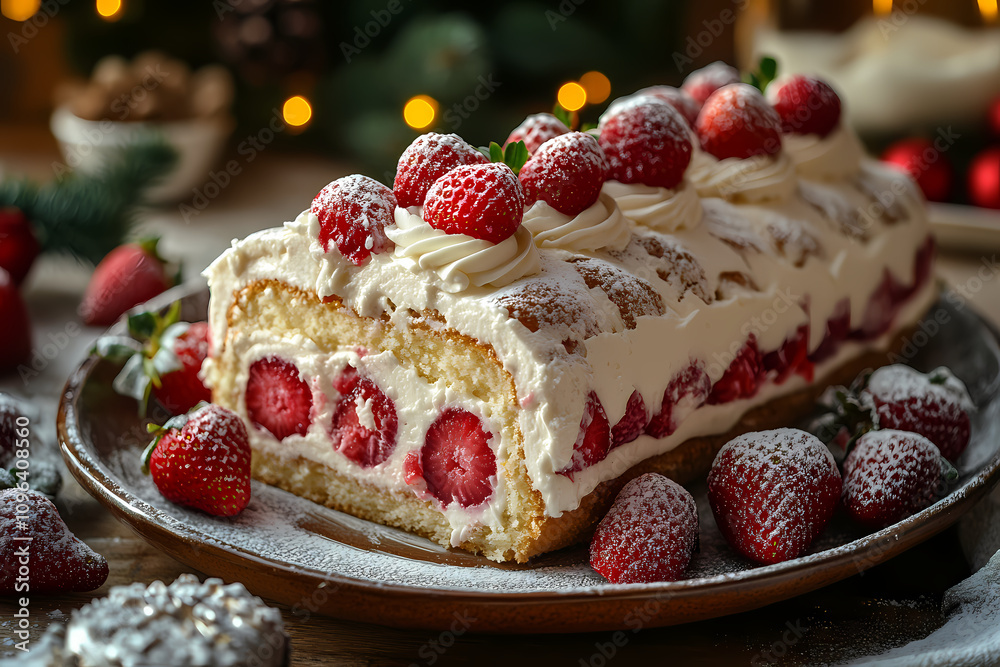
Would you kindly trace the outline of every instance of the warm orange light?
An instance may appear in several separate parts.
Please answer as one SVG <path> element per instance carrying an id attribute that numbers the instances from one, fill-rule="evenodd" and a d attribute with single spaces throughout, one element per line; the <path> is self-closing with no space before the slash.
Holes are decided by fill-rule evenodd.
<path id="1" fill-rule="evenodd" d="M 302 96 L 297 95 L 287 99 L 284 103 L 282 109 L 282 114 L 283 118 L 288 125 L 295 127 L 300 127 L 305 125 L 310 121 L 312 114 L 312 107 L 308 100 Z"/>
<path id="2" fill-rule="evenodd" d="M 559 89 L 557 95 L 557 102 L 564 108 L 569 111 L 576 111 L 582 108 L 587 101 L 587 93 L 583 86 L 576 82 L 569 82 L 562 85 Z"/>
<path id="3" fill-rule="evenodd" d="M 878 16 L 885 16 L 891 14 L 893 7 L 893 0 L 873 0 L 873 7 L 874 13 Z"/>
<path id="4" fill-rule="evenodd" d="M 980 12 L 985 23 L 992 23 L 996 21 L 998 16 L 998 0 L 978 0 L 978 4 Z"/>
<path id="5" fill-rule="evenodd" d="M 405 103 L 403 111 L 403 117 L 408 126 L 414 129 L 423 129 L 431 125 L 434 121 L 437 115 L 438 107 L 438 102 L 434 99 L 426 95 L 416 95 Z"/>
<path id="6" fill-rule="evenodd" d="M 586 91 L 586 102 L 589 104 L 598 104 L 604 101 L 610 96 L 611 90 L 611 83 L 607 76 L 600 72 L 596 71 L 591 71 L 584 74 L 580 79 L 580 83 Z"/>
<path id="7" fill-rule="evenodd" d="M 110 22 L 117 21 L 121 16 L 123 4 L 121 0 L 96 0 L 95 6 L 98 14 L 105 20 Z"/>
<path id="8" fill-rule="evenodd" d="M 41 5 L 41 0 L 0 0 L 0 13 L 9 19 L 16 21 L 26 21 L 36 14 Z"/>

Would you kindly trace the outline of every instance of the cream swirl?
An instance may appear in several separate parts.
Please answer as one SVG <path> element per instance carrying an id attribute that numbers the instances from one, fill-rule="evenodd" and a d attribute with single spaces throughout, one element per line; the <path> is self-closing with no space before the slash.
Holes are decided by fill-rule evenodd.
<path id="1" fill-rule="evenodd" d="M 521 224 L 514 235 L 497 244 L 462 234 L 449 234 L 432 227 L 422 219 L 419 206 L 406 209 L 397 207 L 395 211 L 395 226 L 386 227 L 386 234 L 395 243 L 394 258 L 415 272 L 421 269 L 434 272 L 443 281 L 442 290 L 451 293 L 463 292 L 469 288 L 487 286 L 502 287 L 524 276 L 540 272 L 540 260 L 530 232 Z"/>
<path id="2" fill-rule="evenodd" d="M 621 250 L 628 245 L 632 235 L 628 222 L 612 197 L 602 192 L 596 202 L 574 217 L 560 212 L 542 200 L 535 202 L 524 214 L 523 225 L 533 235 L 535 244 L 540 248 L 556 248 L 572 251 L 596 250 L 606 248 Z"/>
<path id="3" fill-rule="evenodd" d="M 858 137 L 852 129 L 841 123 L 832 133 L 825 137 L 814 134 L 799 135 L 787 134 L 783 136 L 783 145 L 799 173 L 806 177 L 825 180 L 838 180 L 858 174 L 864 154 L 864 149 Z"/>
<path id="4" fill-rule="evenodd" d="M 744 159 L 730 158 L 719 160 L 707 153 L 700 151 L 693 157 L 687 175 L 701 197 L 719 197 L 736 202 L 754 202 L 785 199 L 794 193 L 797 183 L 794 162 L 782 151 L 775 155 L 759 155 Z"/>
<path id="5" fill-rule="evenodd" d="M 612 180 L 606 181 L 603 187 L 602 193 L 613 197 L 627 218 L 637 223 L 660 231 L 674 232 L 697 227 L 702 220 L 703 210 L 700 197 L 693 186 L 685 180 L 675 189 L 671 189 L 640 184 L 627 184 Z"/>

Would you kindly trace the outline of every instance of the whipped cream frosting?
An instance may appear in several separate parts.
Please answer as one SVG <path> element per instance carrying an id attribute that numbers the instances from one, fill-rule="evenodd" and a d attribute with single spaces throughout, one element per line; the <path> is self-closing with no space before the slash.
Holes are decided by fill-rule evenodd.
<path id="1" fill-rule="evenodd" d="M 845 179 L 857 174 L 865 154 L 860 140 L 852 129 L 842 123 L 825 138 L 815 134 L 784 134 L 783 139 L 783 148 L 795 164 L 797 171 L 804 177 L 816 179 L 831 180 Z"/>
<path id="2" fill-rule="evenodd" d="M 602 189 L 603 194 L 614 198 L 623 213 L 628 219 L 659 231 L 672 232 L 694 228 L 701 222 L 703 213 L 701 200 L 693 186 L 685 179 L 677 188 L 671 189 L 640 184 L 628 184 L 613 180 L 606 181 Z"/>
<path id="3" fill-rule="evenodd" d="M 402 264 L 416 273 L 425 270 L 434 272 L 441 281 L 443 290 L 453 293 L 462 292 L 471 287 L 502 287 L 522 277 L 539 273 L 539 259 L 531 234 L 522 224 L 514 235 L 497 244 L 463 234 L 451 234 L 432 227 L 422 219 L 420 207 L 403 208 L 397 207 L 395 214 L 395 226 L 386 227 L 386 236 L 395 243 L 394 255 Z"/>
<path id="4" fill-rule="evenodd" d="M 797 187 L 795 164 L 783 150 L 774 155 L 760 155 L 744 159 L 736 158 L 718 159 L 705 151 L 696 151 L 687 172 L 687 176 L 701 197 L 718 197 L 738 202 L 761 202 L 771 200 L 781 201 L 791 196 Z"/>
<path id="5" fill-rule="evenodd" d="M 579 214 L 572 216 L 559 212 L 543 200 L 539 200 L 530 206 L 525 212 L 522 224 L 531 234 L 537 247 L 579 251 L 606 249 L 621 250 L 628 245 L 632 235 L 628 222 L 613 197 L 602 192 L 597 201 Z"/>

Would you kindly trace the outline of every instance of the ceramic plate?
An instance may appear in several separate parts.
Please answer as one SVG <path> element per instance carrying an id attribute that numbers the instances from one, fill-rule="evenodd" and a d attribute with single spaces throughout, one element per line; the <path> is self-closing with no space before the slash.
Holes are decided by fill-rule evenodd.
<path id="1" fill-rule="evenodd" d="M 734 555 L 721 538 L 708 507 L 704 487 L 691 487 L 701 509 L 701 546 L 684 581 L 669 583 L 611 586 L 588 567 L 586 547 L 580 546 L 545 555 L 527 565 L 499 564 L 466 553 L 447 550 L 423 539 L 334 511 L 254 481 L 252 502 L 239 516 L 223 520 L 168 503 L 139 471 L 139 454 L 149 439 L 134 402 L 115 393 L 110 386 L 118 368 L 94 357 L 88 358 L 68 381 L 59 411 L 59 435 L 64 458 L 77 480 L 117 516 L 153 545 L 200 572 L 242 582 L 257 595 L 291 605 L 293 610 L 402 627 L 444 629 L 459 621 L 485 632 L 576 632 L 679 624 L 753 609 L 819 588 L 877 565 L 950 526 L 997 483 L 1000 469 L 1000 399 L 997 394 L 1000 359 L 996 333 L 973 312 L 951 306 L 943 298 L 931 312 L 941 324 L 936 334 L 915 334 L 906 353 L 918 369 L 949 365 L 969 386 L 977 405 L 972 444 L 959 463 L 960 478 L 950 494 L 931 508 L 879 532 L 867 534 L 838 515 L 807 556 L 773 566 L 756 566 Z M 162 308 L 173 298 L 183 298 L 186 320 L 205 318 L 207 290 L 187 287 L 167 294 L 149 305 Z"/>

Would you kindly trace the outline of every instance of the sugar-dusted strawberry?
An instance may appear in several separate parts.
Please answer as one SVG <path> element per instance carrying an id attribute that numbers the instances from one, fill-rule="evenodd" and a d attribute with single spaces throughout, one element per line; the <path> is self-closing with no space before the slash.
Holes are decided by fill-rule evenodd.
<path id="1" fill-rule="evenodd" d="M 841 495 L 841 477 L 831 453 L 817 438 L 803 431 L 786 428 L 745 434 L 727 443 L 717 455 L 708 477 L 708 497 L 719 529 L 733 549 L 750 559 L 763 563 L 776 563 L 801 556 L 824 528 L 833 514 Z"/>
<path id="2" fill-rule="evenodd" d="M 767 97 L 781 120 L 782 129 L 785 133 L 803 135 L 812 134 L 825 138 L 839 126 L 841 115 L 841 99 L 829 84 L 818 78 L 801 75 L 795 75 L 772 83 L 766 89 Z"/>
<path id="3" fill-rule="evenodd" d="M 755 336 L 751 334 L 721 378 L 714 384 L 707 400 L 707 404 L 723 404 L 734 400 L 752 397 L 756 393 L 765 372 L 762 355 L 758 347 Z"/>
<path id="4" fill-rule="evenodd" d="M 711 389 L 711 382 L 702 365 L 692 362 L 684 371 L 673 377 L 664 392 L 659 412 L 651 418 L 645 431 L 654 438 L 662 438 L 672 434 L 685 418 L 704 403 Z"/>
<path id="5" fill-rule="evenodd" d="M 622 100 L 614 104 L 600 117 L 600 142 L 609 163 L 609 177 L 623 183 L 639 183 L 655 187 L 674 188 L 681 182 L 692 155 L 689 127 L 681 114 L 674 107 L 656 98 L 646 96 Z"/>
<path id="6" fill-rule="evenodd" d="M 706 101 L 715 91 L 724 86 L 735 83 L 739 83 L 741 79 L 739 71 L 727 64 L 720 61 L 716 61 L 688 75 L 680 88 L 700 105 L 704 105 Z"/>
<path id="7" fill-rule="evenodd" d="M 642 396 L 638 390 L 634 390 L 628 400 L 625 413 L 615 426 L 611 430 L 611 441 L 610 450 L 622 445 L 631 442 L 644 432 L 649 419 L 649 414 Z"/>
<path id="8" fill-rule="evenodd" d="M 420 455 L 420 461 L 428 492 L 445 506 L 455 503 L 462 507 L 470 507 L 482 504 L 492 495 L 497 468 L 495 455 L 489 444 L 493 437 L 478 417 L 461 408 L 446 408 L 428 428 Z"/>
<path id="9" fill-rule="evenodd" d="M 113 323 L 129 309 L 158 295 L 174 285 L 174 280 L 168 270 L 167 264 L 157 251 L 158 239 L 149 239 L 120 246 L 107 255 L 97 266 L 85 291 L 79 311 L 86 325 L 107 326 Z"/>
<path id="10" fill-rule="evenodd" d="M 373 254 L 378 254 L 392 250 L 394 244 L 385 234 L 385 227 L 394 224 L 394 216 L 397 200 L 393 191 L 381 183 L 367 176 L 353 174 L 331 182 L 318 193 L 312 202 L 311 210 L 319 220 L 318 241 L 328 254 L 335 248 L 352 263 L 359 266 L 365 264 Z"/>
<path id="11" fill-rule="evenodd" d="M 152 393 L 161 405 L 174 414 L 185 413 L 201 402 L 211 402 L 212 398 L 211 391 L 205 387 L 199 376 L 202 365 L 208 355 L 208 344 L 209 328 L 207 322 L 195 322 L 172 341 L 172 351 L 180 363 L 180 368 L 160 376 L 160 387 L 153 385 Z"/>
<path id="12" fill-rule="evenodd" d="M 313 403 L 312 391 L 296 366 L 291 362 L 275 356 L 271 356 L 255 361 L 250 367 L 245 396 L 245 401 L 249 418 L 256 427 L 266 430 L 279 440 L 295 435 L 305 435 L 310 425 Z"/>
<path id="13" fill-rule="evenodd" d="M 398 417 L 394 403 L 370 378 L 359 375 L 350 383 L 339 381 L 339 385 L 345 388 L 351 384 L 350 390 L 339 398 L 335 406 L 330 435 L 334 449 L 342 453 L 349 459 L 364 468 L 374 467 L 386 461 L 395 449 L 398 429 Z"/>
<path id="14" fill-rule="evenodd" d="M 579 434 L 573 448 L 573 456 L 569 465 L 557 473 L 571 477 L 573 473 L 591 466 L 603 460 L 607 456 L 611 442 L 611 432 L 609 422 L 604 409 L 595 392 L 591 391 L 584 406 L 584 413 L 581 421 Z"/>
<path id="15" fill-rule="evenodd" d="M 702 104 L 697 101 L 686 92 L 678 88 L 662 85 L 657 85 L 638 90 L 628 97 L 651 96 L 660 99 L 673 107 L 679 112 L 693 129 Z"/>
<path id="16" fill-rule="evenodd" d="M 781 119 L 755 87 L 746 84 L 734 83 L 723 87 L 713 93 L 702 108 L 695 126 L 702 149 L 719 159 L 732 158 L 748 158 L 761 155 L 775 155 L 781 151 Z"/>
<path id="17" fill-rule="evenodd" d="M 809 360 L 814 363 L 818 363 L 832 356 L 839 348 L 841 343 L 848 338 L 851 328 L 851 313 L 850 300 L 846 298 L 837 303 L 831 316 L 827 321 L 825 334 L 818 348 L 809 355 Z"/>
<path id="18" fill-rule="evenodd" d="M 404 482 L 408 485 L 414 485 L 423 479 L 423 468 L 420 459 L 420 451 L 410 451 L 404 458 L 403 464 Z"/>
<path id="19" fill-rule="evenodd" d="M 856 521 L 872 528 L 881 528 L 895 523 L 929 506 L 943 488 L 943 481 L 954 469 L 943 460 L 939 450 L 931 441 L 919 434 L 895 430 L 880 430 L 867 433 L 860 437 L 844 462 L 843 491 L 843 504 L 848 514 Z"/>
<path id="20" fill-rule="evenodd" d="M 971 430 L 970 414 L 974 407 L 965 385 L 943 366 L 925 374 L 905 365 L 889 365 L 876 370 L 870 377 L 862 395 L 869 398 L 875 406 L 878 428 L 915 432 L 922 435 L 934 443 L 946 459 L 954 462 L 968 446 Z"/>
<path id="21" fill-rule="evenodd" d="M 103 585 L 110 573 L 106 559 L 72 534 L 60 516 L 54 504 L 39 492 L 14 489 L 0 490 L 0 595 L 28 595 L 26 584 L 30 586 L 30 594 L 92 591 Z"/>
<path id="22" fill-rule="evenodd" d="M 428 193 L 424 204 L 423 217 L 430 226 L 450 234 L 462 234 L 496 243 L 504 241 L 515 233 L 523 218 L 525 198 L 520 182 L 510 167 L 500 161 L 495 163 L 460 166 L 447 173 L 435 182 Z"/>
<path id="23" fill-rule="evenodd" d="M 556 136 L 570 132 L 570 128 L 552 114 L 541 113 L 530 115 L 516 128 L 509 135 L 504 145 L 509 145 L 523 140 L 529 153 L 534 154 L 542 144 Z"/>
<path id="24" fill-rule="evenodd" d="M 774 351 L 764 354 L 762 360 L 763 369 L 767 373 L 775 373 L 773 380 L 778 384 L 783 383 L 791 374 L 796 373 L 800 374 L 809 382 L 813 381 L 814 365 L 808 358 L 809 327 L 807 323 L 800 326 L 792 336 L 786 339 L 780 348 Z"/>
<path id="25" fill-rule="evenodd" d="M 250 471 L 251 452 L 247 431 L 242 421 L 235 413 L 216 405 L 207 405 L 193 412 L 173 417 L 162 427 L 155 430 L 156 435 L 143 457 L 144 470 L 148 470 L 156 487 L 164 497 L 172 502 L 197 509 L 216 516 L 233 516 L 245 508 L 251 498 Z"/>
<path id="26" fill-rule="evenodd" d="M 570 216 L 574 216 L 586 209 L 597 201 L 608 172 L 608 165 L 603 151 L 595 138 L 590 134 L 579 132 L 569 132 L 553 138 L 541 145 L 520 170 L 518 175 L 524 190 L 526 204 L 530 205 L 541 199 L 558 211 Z"/>
<path id="27" fill-rule="evenodd" d="M 27 218 L 21 210 L 15 207 L 0 207 L 0 267 L 8 272 L 12 281 L 19 286 L 25 279 L 40 251 L 40 245 Z"/>
<path id="28" fill-rule="evenodd" d="M 426 133 L 418 136 L 402 154 L 398 162 L 393 188 L 398 205 L 402 207 L 422 206 L 429 190 L 436 180 L 458 166 L 474 164 L 484 164 L 489 161 L 482 153 L 455 134 Z"/>
<path id="29" fill-rule="evenodd" d="M 699 523 L 695 501 L 686 489 L 664 476 L 654 473 L 646 473 L 628 482 L 618 495 L 609 511 L 599 524 L 590 544 L 590 566 L 612 583 L 641 583 L 661 581 L 676 581 L 682 577 L 699 544 Z"/>
<path id="30" fill-rule="evenodd" d="M 6 271 L 0 268 L 0 322 L 4 323 L 0 331 L 0 373 L 15 369 L 19 365 L 27 361 L 31 354 L 32 345 L 30 321 L 26 305 L 17 287 L 11 280 Z"/>

